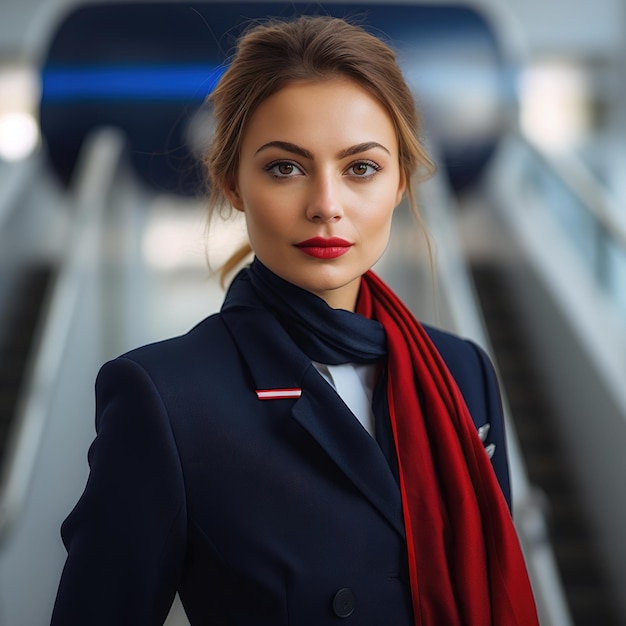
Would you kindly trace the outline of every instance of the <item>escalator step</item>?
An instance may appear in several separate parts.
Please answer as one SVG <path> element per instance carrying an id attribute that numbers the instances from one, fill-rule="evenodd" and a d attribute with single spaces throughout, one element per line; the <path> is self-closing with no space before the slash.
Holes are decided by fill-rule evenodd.
<path id="1" fill-rule="evenodd" d="M 52 274 L 52 268 L 48 266 L 37 266 L 24 269 L 11 282 L 12 287 L 0 303 L 0 465 L 3 461 L 7 442 L 14 424 L 16 407 L 23 387 L 24 377 L 33 346 L 33 341 L 41 314 L 42 305 Z"/>

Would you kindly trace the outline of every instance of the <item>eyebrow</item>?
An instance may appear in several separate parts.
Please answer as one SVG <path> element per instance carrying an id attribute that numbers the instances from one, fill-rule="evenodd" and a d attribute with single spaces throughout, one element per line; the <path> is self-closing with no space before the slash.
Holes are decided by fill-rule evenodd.
<path id="1" fill-rule="evenodd" d="M 310 160 L 314 158 L 311 152 L 293 143 L 281 141 L 271 141 L 258 148 L 255 155 L 266 149 L 276 147 L 303 157 Z M 384 146 L 377 142 L 372 141 L 370 142 L 365 142 L 351 146 L 341 151 L 337 154 L 337 158 L 341 159 L 361 153 L 375 148 L 379 148 L 390 154 L 390 151 Z"/>
<path id="2" fill-rule="evenodd" d="M 390 151 L 386 147 L 381 144 L 377 142 L 372 141 L 370 142 L 366 142 L 354 145 L 341 151 L 338 155 L 340 159 L 358 154 L 375 148 L 379 148 L 390 154 Z"/>
<path id="3" fill-rule="evenodd" d="M 312 160 L 313 156 L 311 152 L 295 144 L 289 142 L 279 141 L 271 141 L 261 146 L 255 153 L 255 155 L 268 148 L 276 147 L 303 157 L 307 159 Z"/>

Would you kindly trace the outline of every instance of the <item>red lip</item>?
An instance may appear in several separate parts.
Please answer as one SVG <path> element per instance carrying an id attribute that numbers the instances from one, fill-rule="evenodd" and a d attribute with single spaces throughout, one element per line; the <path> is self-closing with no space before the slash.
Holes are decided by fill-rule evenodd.
<path id="1" fill-rule="evenodd" d="M 306 254 L 313 257 L 323 259 L 330 259 L 339 257 L 348 252 L 353 244 L 340 238 L 334 237 L 329 238 L 315 237 L 296 244 L 294 244 Z"/>

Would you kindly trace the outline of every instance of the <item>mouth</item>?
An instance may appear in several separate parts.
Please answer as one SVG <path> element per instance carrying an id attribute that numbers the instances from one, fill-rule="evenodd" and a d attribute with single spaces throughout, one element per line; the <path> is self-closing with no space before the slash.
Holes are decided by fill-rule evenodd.
<path id="1" fill-rule="evenodd" d="M 321 259 L 331 259 L 340 257 L 349 251 L 353 244 L 340 238 L 334 237 L 329 238 L 315 237 L 296 244 L 294 245 L 306 254 L 313 257 Z"/>

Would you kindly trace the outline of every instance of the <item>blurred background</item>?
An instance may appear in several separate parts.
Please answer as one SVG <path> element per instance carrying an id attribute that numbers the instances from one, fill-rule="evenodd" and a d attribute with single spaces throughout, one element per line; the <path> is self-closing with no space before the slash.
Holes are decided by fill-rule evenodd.
<path id="1" fill-rule="evenodd" d="M 202 103 L 225 68 L 237 34 L 249 19 L 311 12 L 350 17 L 393 43 L 424 119 L 424 137 L 439 168 L 436 177 L 420 185 L 420 205 L 436 251 L 436 273 L 432 275 L 422 235 L 405 204 L 397 210 L 391 246 L 376 268 L 422 319 L 476 340 L 488 349 L 498 369 L 506 407 L 514 493 L 514 519 L 524 548 L 543 625 L 626 625 L 626 137 L 626 4 L 621 0 L 503 0 L 341 3 L 255 2 L 80 2 L 69 0 L 3 0 L 0 9 L 0 626 L 34 626 L 48 623 L 65 554 L 58 529 L 83 489 L 88 471 L 86 451 L 94 435 L 93 381 L 103 361 L 140 344 L 181 333 L 219 308 L 223 294 L 206 261 L 217 268 L 246 235 L 241 221 L 208 223 L 201 156 L 211 131 L 211 111 Z M 178 602 L 167 621 L 170 626 L 187 624 Z"/>

